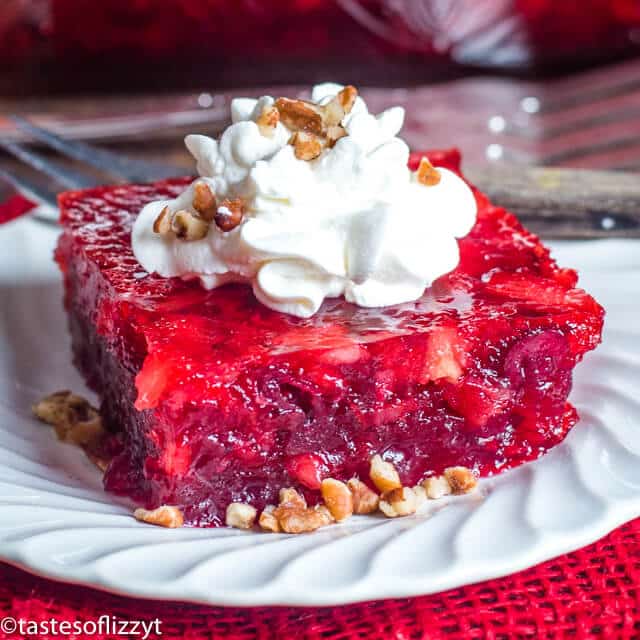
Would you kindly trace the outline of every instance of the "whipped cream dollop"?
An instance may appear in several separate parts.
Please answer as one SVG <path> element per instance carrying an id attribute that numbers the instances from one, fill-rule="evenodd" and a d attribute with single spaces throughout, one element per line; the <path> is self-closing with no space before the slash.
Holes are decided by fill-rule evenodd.
<path id="1" fill-rule="evenodd" d="M 276 101 L 267 95 L 258 100 L 242 98 L 232 100 L 232 123 L 217 141 L 201 135 L 188 135 L 185 142 L 197 163 L 199 177 L 177 199 L 158 201 L 144 207 L 133 226 L 132 243 L 134 254 L 144 269 L 166 277 L 199 278 L 203 286 L 210 289 L 232 281 L 250 283 L 257 298 L 269 308 L 302 317 L 314 315 L 326 297 L 344 296 L 348 301 L 364 307 L 379 307 L 417 300 L 436 278 L 454 269 L 460 260 L 457 239 L 467 235 L 476 221 L 476 201 L 468 185 L 455 173 L 438 167 L 439 181 L 433 186 L 424 185 L 408 167 L 409 147 L 397 136 L 403 124 L 404 110 L 398 106 L 373 116 L 359 96 L 342 120 L 343 136 L 312 160 L 299 159 L 290 141 L 293 133 L 280 120 L 269 133 L 256 122 Z M 163 210 L 195 212 L 193 204 L 197 182 L 207 183 L 219 203 L 223 199 L 241 199 L 245 208 L 241 223 L 228 232 L 211 223 L 203 238 L 192 240 L 154 232 L 154 224 Z M 324 84 L 314 87 L 311 102 L 326 106 L 343 88 L 337 84 Z"/>

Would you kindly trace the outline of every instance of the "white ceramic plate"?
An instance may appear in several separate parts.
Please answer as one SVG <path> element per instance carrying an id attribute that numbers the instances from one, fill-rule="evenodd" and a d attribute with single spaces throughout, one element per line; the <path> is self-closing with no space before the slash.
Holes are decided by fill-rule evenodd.
<path id="1" fill-rule="evenodd" d="M 49 261 L 56 233 L 27 220 L 0 228 L 0 558 L 43 575 L 137 596 L 230 605 L 325 605 L 434 592 L 516 571 L 589 543 L 640 513 L 640 339 L 637 320 L 640 310 L 640 253 L 633 242 L 574 243 L 557 246 L 561 262 L 583 268 L 583 283 L 605 304 L 609 313 L 605 343 L 580 366 L 572 398 L 583 418 L 565 442 L 541 460 L 483 482 L 477 495 L 430 503 L 422 513 L 406 519 L 353 518 L 347 523 L 302 536 L 271 535 L 230 530 L 165 530 L 136 523 L 130 514 L 132 506 L 102 492 L 99 474 L 76 448 L 56 442 L 52 431 L 31 419 L 29 407 L 41 395 L 60 388 L 85 389 L 70 361 L 58 273 Z"/>

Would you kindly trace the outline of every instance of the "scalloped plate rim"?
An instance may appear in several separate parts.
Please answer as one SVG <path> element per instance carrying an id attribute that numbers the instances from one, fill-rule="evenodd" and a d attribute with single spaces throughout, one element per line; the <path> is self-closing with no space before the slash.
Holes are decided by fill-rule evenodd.
<path id="1" fill-rule="evenodd" d="M 504 568 L 491 572 L 483 572 L 460 579 L 450 578 L 431 588 L 413 587 L 381 590 L 374 596 L 367 594 L 344 596 L 338 598 L 310 597 L 300 597 L 292 592 L 272 598 L 261 597 L 258 592 L 258 597 L 243 598 L 218 596 L 209 598 L 204 595 L 186 597 L 170 593 L 152 593 L 143 588 L 118 587 L 106 581 L 101 581 L 97 576 L 85 575 L 72 576 L 67 573 L 46 570 L 19 558 L 19 554 L 8 553 L 0 547 L 0 560 L 13 567 L 24 571 L 36 577 L 52 580 L 66 585 L 86 587 L 121 597 L 134 598 L 158 602 L 172 602 L 197 605 L 246 608 L 266 606 L 315 607 L 327 607 L 361 603 L 374 600 L 382 600 L 426 596 L 511 575 L 580 549 L 599 540 L 615 529 L 639 515 L 638 509 L 631 509 L 629 514 L 618 518 L 612 518 L 604 525 L 594 527 L 594 531 L 562 547 L 556 547 L 553 554 L 531 552 L 530 559 L 515 563 L 508 568 Z"/>

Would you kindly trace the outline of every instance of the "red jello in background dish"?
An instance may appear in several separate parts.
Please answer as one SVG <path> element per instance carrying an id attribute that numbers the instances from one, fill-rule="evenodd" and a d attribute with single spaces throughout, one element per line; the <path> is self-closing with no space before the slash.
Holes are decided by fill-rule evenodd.
<path id="1" fill-rule="evenodd" d="M 104 62 L 106 56 L 124 72 L 143 61 L 165 61 L 165 84 L 176 67 L 186 71 L 196 58 L 203 63 L 228 62 L 229 57 L 278 60 L 282 66 L 289 56 L 300 56 L 307 60 L 324 61 L 347 55 L 352 59 L 370 60 L 371 55 L 397 57 L 414 50 L 427 55 L 424 71 L 428 73 L 435 62 L 433 54 L 444 55 L 458 63 L 516 68 L 564 61 L 579 66 L 590 60 L 602 59 L 637 47 L 640 8 L 636 0 L 395 0 L 102 0 L 14 0 L 0 4 L 0 61 L 39 59 L 46 53 L 66 59 L 70 70 L 91 60 Z M 206 78 L 206 63 L 199 78 Z"/>
<path id="2" fill-rule="evenodd" d="M 606 57 L 608 51 L 618 51 L 631 44 L 628 38 L 629 28 L 640 24 L 640 10 L 635 0 L 569 0 L 562 2 L 551 0 L 305 0 L 110 0 L 98 3 L 87 0 L 52 0 L 58 50 L 92 53 L 135 52 L 143 57 L 199 51 L 228 55 L 300 53 L 316 59 L 341 53 L 365 55 L 364 44 L 392 44 L 396 51 L 416 50 L 429 54 L 447 54 L 457 62 L 503 66 L 526 66 L 555 60 Z M 372 35 L 366 39 L 359 23 Z"/>
<path id="3" fill-rule="evenodd" d="M 460 241 L 461 261 L 456 270 L 440 279 L 416 302 L 376 309 L 356 307 L 340 298 L 327 300 L 316 315 L 303 319 L 270 310 L 255 299 L 248 285 L 228 285 L 208 292 L 197 283 L 145 274 L 131 253 L 130 226 L 145 203 L 179 194 L 189 181 L 185 179 L 146 185 L 117 186 L 67 193 L 61 197 L 63 232 L 56 255 L 62 269 L 76 364 L 102 399 L 102 415 L 113 434 L 111 445 L 116 454 L 105 473 L 105 487 L 152 507 L 167 504 L 179 506 L 188 525 L 222 525 L 229 502 L 249 503 L 259 509 L 276 501 L 280 487 L 295 486 L 313 503 L 318 501 L 321 479 L 367 478 L 371 456 L 378 454 L 395 465 L 405 486 L 459 464 L 485 476 L 536 458 L 563 439 L 578 417 L 567 400 L 574 365 L 600 341 L 604 310 L 577 285 L 576 272 L 558 267 L 545 247 L 510 214 L 477 191 L 478 221 L 469 235 Z M 456 151 L 427 153 L 433 164 L 459 170 L 459 155 Z"/>
<path id="4" fill-rule="evenodd" d="M 113 55 L 131 54 L 148 59 L 163 57 L 183 58 L 192 54 L 226 56 L 254 56 L 261 53 L 279 59 L 298 54 L 316 59 L 343 53 L 351 45 L 365 46 L 369 39 L 365 31 L 332 0 L 155 0 L 112 0 L 96 3 L 91 0 L 52 0 L 53 19 L 56 26 L 56 49 L 62 54 L 83 52 L 90 55 L 109 53 Z M 94 28 L 86 29 L 88 19 Z"/>

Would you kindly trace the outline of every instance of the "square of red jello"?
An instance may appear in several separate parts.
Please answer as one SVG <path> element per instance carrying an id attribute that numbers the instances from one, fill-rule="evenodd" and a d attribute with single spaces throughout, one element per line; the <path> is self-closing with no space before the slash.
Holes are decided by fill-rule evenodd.
<path id="1" fill-rule="evenodd" d="M 588 295 L 576 287 L 576 272 L 558 267 L 545 247 L 510 214 L 476 193 L 479 210 L 477 225 L 460 243 L 461 262 L 455 271 L 441 278 L 418 301 L 391 307 L 366 310 L 339 299 L 327 300 L 314 318 L 302 319 L 270 310 L 255 299 L 248 285 L 230 285 L 207 292 L 197 283 L 144 273 L 131 252 L 130 233 L 134 218 L 146 202 L 179 194 L 188 182 L 187 178 L 148 185 L 114 186 L 64 194 L 61 198 L 63 232 L 56 255 L 64 277 L 75 361 L 91 387 L 101 395 L 104 420 L 114 435 L 116 454 L 104 475 L 105 488 L 153 507 L 168 503 L 181 508 L 189 525 L 221 525 L 226 507 L 232 501 L 250 503 L 259 509 L 276 501 L 279 488 L 295 485 L 314 503 L 322 478 L 368 478 L 369 461 L 376 452 L 395 464 L 404 483 L 411 485 L 450 466 L 463 465 L 485 475 L 534 459 L 562 440 L 578 417 L 567 400 L 575 364 L 600 341 L 604 310 Z M 429 153 L 432 163 L 458 170 L 459 155 L 454 151 Z"/>

